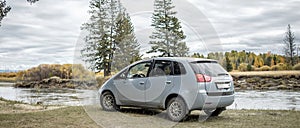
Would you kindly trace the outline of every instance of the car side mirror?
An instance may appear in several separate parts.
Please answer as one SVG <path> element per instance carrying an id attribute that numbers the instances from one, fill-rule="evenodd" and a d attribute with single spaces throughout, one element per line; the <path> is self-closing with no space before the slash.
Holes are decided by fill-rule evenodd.
<path id="1" fill-rule="evenodd" d="M 145 67 L 151 67 L 151 64 L 146 64 Z"/>
<path id="2" fill-rule="evenodd" d="M 121 75 L 120 73 L 120 78 L 121 78 L 125 79 L 126 77 L 126 76 L 123 72 Z"/>

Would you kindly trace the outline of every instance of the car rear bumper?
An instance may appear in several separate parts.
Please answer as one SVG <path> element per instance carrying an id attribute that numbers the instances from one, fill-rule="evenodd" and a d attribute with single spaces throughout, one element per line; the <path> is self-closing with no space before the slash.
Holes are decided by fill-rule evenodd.
<path id="1" fill-rule="evenodd" d="M 213 93 L 206 93 L 208 92 L 201 90 L 203 91 L 199 91 L 194 103 L 194 104 L 191 109 L 192 110 L 199 110 L 210 109 L 214 109 L 229 106 L 234 102 L 234 98 L 235 96 L 234 91 L 219 92 Z"/>

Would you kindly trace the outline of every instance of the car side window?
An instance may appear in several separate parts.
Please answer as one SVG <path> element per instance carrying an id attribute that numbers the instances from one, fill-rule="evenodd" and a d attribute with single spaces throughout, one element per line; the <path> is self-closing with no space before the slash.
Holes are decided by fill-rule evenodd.
<path id="1" fill-rule="evenodd" d="M 179 75 L 186 74 L 186 71 L 182 63 L 177 62 L 173 62 L 174 68 L 174 75 Z"/>
<path id="2" fill-rule="evenodd" d="M 148 71 L 151 66 L 151 62 L 144 62 L 137 64 L 130 68 L 127 75 L 127 78 L 131 79 L 136 78 L 140 78 L 147 77 Z"/>
<path id="3" fill-rule="evenodd" d="M 160 60 L 156 60 L 154 65 L 149 75 L 152 76 L 162 76 L 169 75 L 173 74 L 172 63 L 171 61 Z"/>

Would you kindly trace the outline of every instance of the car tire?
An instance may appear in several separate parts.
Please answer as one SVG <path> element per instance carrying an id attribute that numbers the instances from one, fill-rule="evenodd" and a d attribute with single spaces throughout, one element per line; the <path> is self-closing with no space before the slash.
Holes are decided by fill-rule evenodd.
<path id="1" fill-rule="evenodd" d="M 116 101 L 114 95 L 110 92 L 104 92 L 100 97 L 100 103 L 103 110 L 108 111 L 118 111 L 120 108 L 120 106 L 116 105 Z"/>
<path id="2" fill-rule="evenodd" d="M 226 111 L 226 108 L 224 107 L 220 108 L 218 108 L 214 110 L 204 110 L 205 113 L 210 116 L 213 117 L 219 116 L 225 109 Z"/>
<path id="3" fill-rule="evenodd" d="M 178 122 L 184 120 L 187 116 L 187 107 L 183 99 L 179 97 L 176 97 L 169 100 L 167 110 L 167 114 L 170 120 L 175 121 L 173 122 Z"/>

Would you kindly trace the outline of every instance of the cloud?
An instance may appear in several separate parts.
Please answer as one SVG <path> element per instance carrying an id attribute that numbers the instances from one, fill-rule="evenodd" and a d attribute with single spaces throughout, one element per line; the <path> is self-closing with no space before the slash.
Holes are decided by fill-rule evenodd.
<path id="1" fill-rule="evenodd" d="M 278 54 L 282 54 L 282 49 L 281 51 L 283 37 L 286 30 L 287 24 L 291 24 L 296 37 L 299 37 L 300 29 L 300 12 L 296 10 L 300 5 L 300 1 L 290 0 L 284 1 L 272 0 L 266 1 L 256 0 L 252 1 L 232 0 L 219 1 L 213 0 L 188 0 L 188 2 L 179 0 L 173 0 L 175 6 L 175 10 L 178 12 L 177 17 L 181 20 L 183 28 L 187 37 L 186 41 L 192 51 L 189 52 L 201 52 L 210 51 L 215 52 L 219 51 L 242 50 L 255 50 L 255 52 L 264 52 L 271 51 Z M 124 0 L 125 6 L 132 13 L 137 14 L 133 20 L 135 27 L 138 32 L 137 37 L 148 43 L 149 39 L 147 39 L 149 32 L 141 33 L 139 30 L 150 31 L 147 25 L 149 20 L 150 22 L 149 16 L 140 16 L 144 12 L 148 12 L 152 10 L 153 3 L 150 1 L 144 2 L 137 2 L 132 5 L 132 0 Z"/>
<path id="2" fill-rule="evenodd" d="M 300 37 L 299 33 L 300 27 L 299 20 L 300 22 L 300 12 L 296 10 L 300 5 L 300 1 L 292 0 L 281 1 L 275 0 L 262 1 L 260 0 L 245 1 L 239 0 L 212 1 L 205 0 L 207 1 L 188 0 L 194 3 L 208 18 L 211 22 L 218 33 L 220 39 L 221 39 L 224 49 L 225 50 L 238 49 L 242 49 L 249 50 L 258 49 L 257 52 L 266 52 L 269 50 L 276 53 L 282 54 L 282 51 L 280 49 L 282 42 L 283 37 L 286 30 L 287 24 L 291 24 L 296 37 Z M 299 44 L 299 40 L 297 43 Z"/>
<path id="3" fill-rule="evenodd" d="M 287 0 L 283 1 L 273 0 L 264 1 L 260 0 L 253 0 L 249 1 L 241 0 L 189 0 L 185 1 L 179 0 L 173 0 L 178 17 L 182 23 L 183 29 L 187 37 L 186 41 L 190 49 L 190 53 L 197 52 L 204 53 L 211 52 L 237 50 L 244 50 L 258 52 L 265 52 L 270 51 L 281 54 L 282 41 L 286 30 L 287 24 L 291 24 L 296 37 L 296 43 L 300 44 L 300 12 L 297 10 L 300 5 L 300 1 L 296 0 Z M 57 1 L 47 0 L 43 0 L 31 5 L 24 0 L 11 0 L 6 3 L 12 7 L 11 12 L 3 20 L 0 29 L 0 69 L 4 67 L 15 67 L 19 69 L 45 63 L 72 63 L 74 59 L 74 54 L 75 46 L 81 34 L 80 25 L 88 20 L 89 0 L 63 0 Z M 150 26 L 151 22 L 151 13 L 153 10 L 153 1 L 145 0 L 122 0 L 122 2 L 130 14 L 134 25 L 137 38 L 142 47 L 141 51 L 144 52 L 151 47 L 148 44 L 149 40 L 148 38 L 153 28 Z"/>
<path id="4" fill-rule="evenodd" d="M 70 1 L 66 0 L 58 1 L 51 1 L 47 0 L 38 2 L 32 5 L 25 2 L 27 1 L 13 0 L 6 3 L 12 7 L 11 11 L 3 21 L 0 30 L 0 57 L 1 61 L 0 63 L 1 67 L 16 67 L 21 64 L 33 66 L 44 63 L 72 63 L 74 52 L 74 46 L 80 33 L 80 27 L 88 18 L 88 10 L 89 2 L 82 0 L 74 0 Z"/>

